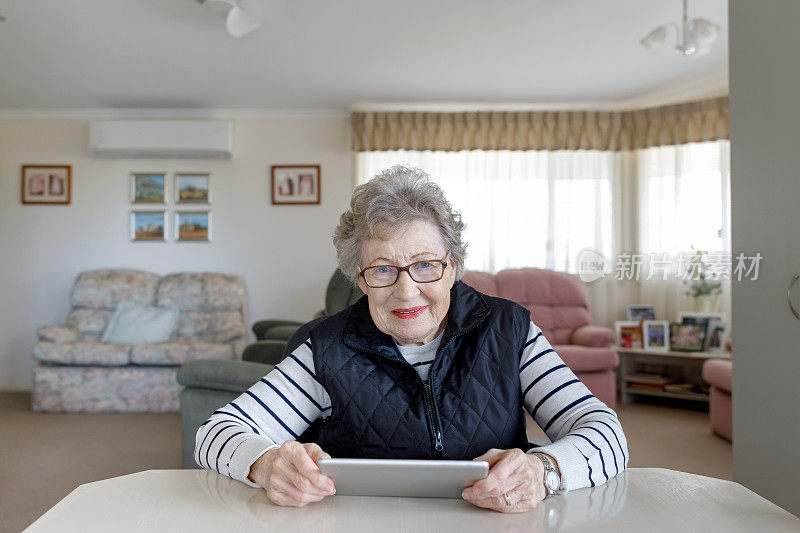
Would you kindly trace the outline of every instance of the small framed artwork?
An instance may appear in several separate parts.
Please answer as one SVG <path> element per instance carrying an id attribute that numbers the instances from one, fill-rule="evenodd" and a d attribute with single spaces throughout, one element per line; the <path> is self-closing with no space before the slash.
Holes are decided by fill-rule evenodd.
<path id="1" fill-rule="evenodd" d="M 131 214 L 131 224 L 130 237 L 133 242 L 158 241 L 162 242 L 166 240 L 166 211 L 133 211 Z"/>
<path id="2" fill-rule="evenodd" d="M 211 200 L 210 177 L 209 173 L 175 173 L 175 200 L 176 204 L 210 204 Z"/>
<path id="3" fill-rule="evenodd" d="M 708 324 L 709 320 L 715 319 L 721 321 L 725 321 L 726 317 L 724 313 L 706 312 L 684 311 L 679 311 L 677 316 L 678 318 L 678 322 L 686 324 L 698 324 L 696 323 Z"/>
<path id="4" fill-rule="evenodd" d="M 640 320 L 656 320 L 655 311 L 655 306 L 651 305 L 646 305 L 634 304 L 632 305 L 628 305 L 626 309 L 627 313 L 627 318 L 629 321 Z"/>
<path id="5" fill-rule="evenodd" d="M 60 205 L 69 205 L 71 201 L 71 165 L 23 165 L 21 173 L 21 200 L 23 204 Z"/>
<path id="6" fill-rule="evenodd" d="M 178 242 L 210 242 L 211 238 L 211 212 L 175 212 L 175 240 Z"/>
<path id="7" fill-rule="evenodd" d="M 321 176 L 320 165 L 277 165 L 271 167 L 271 199 L 273 205 L 307 205 L 320 204 L 321 192 Z"/>
<path id="8" fill-rule="evenodd" d="M 706 326 L 695 324 L 672 323 L 670 326 L 670 349 L 674 351 L 699 352 L 703 351 L 706 332 Z"/>
<path id="9" fill-rule="evenodd" d="M 643 348 L 643 339 L 641 323 L 640 321 L 615 321 L 615 327 L 618 346 L 624 348 Z"/>
<path id="10" fill-rule="evenodd" d="M 166 196 L 166 175 L 163 173 L 133 173 L 131 176 L 131 202 L 135 204 L 164 204 Z"/>
<path id="11" fill-rule="evenodd" d="M 643 334 L 643 346 L 645 350 L 662 351 L 668 351 L 670 347 L 669 338 L 669 322 L 665 320 L 644 320 L 642 324 Z"/>
<path id="12" fill-rule="evenodd" d="M 709 321 L 707 329 L 707 337 L 705 349 L 707 352 L 722 353 L 727 339 L 727 331 L 728 327 L 726 322 L 715 319 Z"/>

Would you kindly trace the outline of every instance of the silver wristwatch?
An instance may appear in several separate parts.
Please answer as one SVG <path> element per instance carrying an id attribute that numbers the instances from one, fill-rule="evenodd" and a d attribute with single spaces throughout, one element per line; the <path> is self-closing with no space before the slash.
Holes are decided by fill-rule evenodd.
<path id="1" fill-rule="evenodd" d="M 545 470 L 544 477 L 544 485 L 546 490 L 546 494 L 545 498 L 549 498 L 559 491 L 561 484 L 561 479 L 552 462 L 548 456 L 539 452 L 532 452 L 532 454 L 538 457 L 542 461 Z"/>

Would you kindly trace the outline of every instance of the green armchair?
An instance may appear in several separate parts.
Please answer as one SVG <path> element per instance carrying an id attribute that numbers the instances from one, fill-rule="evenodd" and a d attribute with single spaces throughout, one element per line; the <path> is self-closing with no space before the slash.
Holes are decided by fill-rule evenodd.
<path id="1" fill-rule="evenodd" d="M 214 411 L 233 400 L 273 369 L 275 365 L 305 341 L 311 328 L 326 316 L 343 310 L 364 295 L 337 269 L 331 278 L 326 291 L 325 310 L 317 313 L 317 318 L 307 323 L 284 320 L 267 320 L 256 322 L 252 328 L 258 340 L 244 349 L 241 361 L 204 359 L 190 361 L 181 366 L 176 379 L 183 387 L 179 396 L 182 431 L 182 468 L 198 468 L 193 457 L 196 430 Z"/>
<path id="2" fill-rule="evenodd" d="M 241 359 L 271 364 L 276 364 L 280 361 L 287 342 L 305 322 L 277 319 L 270 319 L 257 322 L 251 327 L 257 341 L 244 349 Z M 313 317 L 327 316 L 338 312 L 350 306 L 363 296 L 363 292 L 357 287 L 354 287 L 342 272 L 338 268 L 331 277 L 327 287 L 325 299 L 325 309 L 318 311 Z"/>

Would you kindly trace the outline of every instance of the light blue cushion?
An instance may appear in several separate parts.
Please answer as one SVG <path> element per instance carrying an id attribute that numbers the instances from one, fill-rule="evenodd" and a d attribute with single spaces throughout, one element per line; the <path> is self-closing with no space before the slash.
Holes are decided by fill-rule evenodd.
<path id="1" fill-rule="evenodd" d="M 130 301 L 124 301 L 119 303 L 102 337 L 102 342 L 109 342 L 127 344 L 135 344 L 161 342 L 169 340 L 171 334 L 179 317 L 179 308 L 172 306 L 156 307 Z"/>

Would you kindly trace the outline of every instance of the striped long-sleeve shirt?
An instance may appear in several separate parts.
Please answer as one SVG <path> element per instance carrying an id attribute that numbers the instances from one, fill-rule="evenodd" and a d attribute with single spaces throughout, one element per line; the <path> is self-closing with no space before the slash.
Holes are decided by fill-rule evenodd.
<path id="1" fill-rule="evenodd" d="M 562 481 L 561 492 L 602 484 L 626 468 L 628 460 L 627 442 L 615 412 L 598 400 L 564 363 L 544 336 L 540 328 L 531 321 L 526 344 L 520 359 L 520 381 L 524 399 L 524 407 L 551 440 L 550 444 L 528 450 L 545 452 L 557 461 Z M 213 413 L 196 433 L 195 461 L 202 467 L 211 469 L 253 486 L 248 478 L 250 467 L 264 452 L 289 440 L 294 440 L 318 418 L 328 416 L 331 405 L 328 393 L 315 377 L 311 341 L 306 341 L 258 382 L 236 399 Z M 401 352 L 425 381 L 441 336 L 422 347 L 398 346 Z"/>

